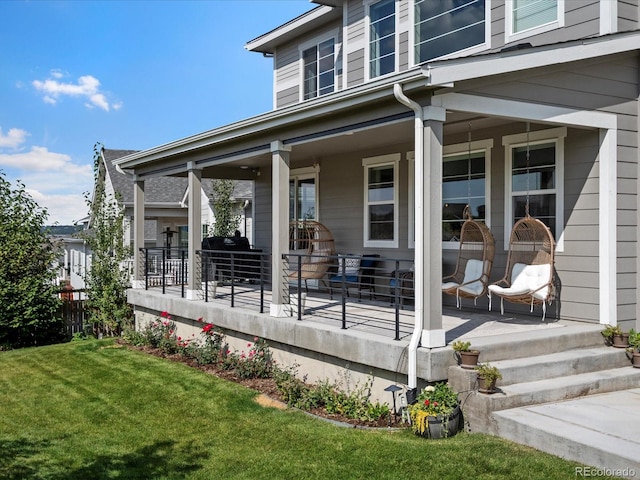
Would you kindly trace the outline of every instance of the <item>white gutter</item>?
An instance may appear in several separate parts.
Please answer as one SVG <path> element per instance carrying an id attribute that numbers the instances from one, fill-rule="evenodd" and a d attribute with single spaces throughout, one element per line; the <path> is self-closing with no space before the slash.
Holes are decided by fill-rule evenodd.
<path id="1" fill-rule="evenodd" d="M 401 84 L 395 83 L 393 89 L 395 98 L 402 104 L 413 110 L 415 114 L 414 124 L 415 130 L 414 161 L 415 169 L 415 185 L 416 199 L 424 197 L 423 189 L 423 170 L 424 146 L 423 129 L 424 121 L 423 108 L 416 102 L 407 97 L 404 93 Z M 410 390 L 417 388 L 417 351 L 421 338 L 424 325 L 424 297 L 418 293 L 414 298 L 415 315 L 415 323 L 408 351 L 408 386 Z M 416 202 L 415 211 L 415 232 L 423 232 L 423 201 Z M 424 241 L 415 241 L 415 264 L 422 268 L 424 253 Z M 415 275 L 414 286 L 416 292 L 421 292 L 424 275 Z"/>

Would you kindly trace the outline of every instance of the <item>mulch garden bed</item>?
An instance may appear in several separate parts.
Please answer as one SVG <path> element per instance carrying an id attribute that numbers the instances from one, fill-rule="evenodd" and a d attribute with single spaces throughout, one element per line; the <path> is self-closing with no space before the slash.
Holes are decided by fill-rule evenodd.
<path id="1" fill-rule="evenodd" d="M 147 346 L 135 347 L 121 340 L 121 344 L 129 348 L 144 352 L 158 357 L 185 364 L 220 378 L 240 384 L 261 394 L 257 400 L 263 406 L 285 409 L 289 408 L 283 400 L 273 378 L 257 378 L 247 379 L 239 378 L 233 371 L 220 369 L 214 365 L 200 365 L 195 360 L 186 358 L 179 354 L 171 355 L 165 353 L 159 349 Z M 376 422 L 366 422 L 345 417 L 341 415 L 329 413 L 321 407 L 306 412 L 312 415 L 356 428 L 403 428 L 408 426 L 400 420 L 391 415 L 391 419 L 381 419 Z"/>

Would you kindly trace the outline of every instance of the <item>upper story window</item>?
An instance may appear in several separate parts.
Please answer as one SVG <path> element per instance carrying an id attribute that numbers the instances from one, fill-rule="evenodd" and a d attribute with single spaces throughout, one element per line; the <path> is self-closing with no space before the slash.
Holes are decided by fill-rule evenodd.
<path id="1" fill-rule="evenodd" d="M 334 92 L 335 86 L 335 43 L 333 38 L 332 38 L 306 49 L 302 51 L 303 67 L 303 99 L 305 100 Z"/>
<path id="2" fill-rule="evenodd" d="M 486 44 L 487 33 L 485 0 L 416 0 L 414 12 L 415 26 L 414 32 L 415 62 L 420 63 L 473 47 Z"/>
<path id="3" fill-rule="evenodd" d="M 564 26 L 564 0 L 507 0 L 505 6 L 507 12 L 506 19 L 506 42 L 516 41 L 521 38 L 541 33 Z"/>
<path id="4" fill-rule="evenodd" d="M 395 0 L 381 0 L 369 6 L 369 78 L 373 78 L 390 73 L 395 72 L 396 56 L 396 23 Z"/>

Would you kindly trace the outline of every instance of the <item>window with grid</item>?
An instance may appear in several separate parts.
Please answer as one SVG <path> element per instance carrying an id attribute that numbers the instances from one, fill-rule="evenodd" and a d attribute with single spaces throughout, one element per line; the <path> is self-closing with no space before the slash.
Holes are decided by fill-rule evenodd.
<path id="1" fill-rule="evenodd" d="M 396 19 L 395 6 L 395 0 L 382 0 L 369 6 L 369 77 L 373 78 L 393 72 L 395 69 L 395 54 L 396 46 L 395 23 Z"/>
<path id="2" fill-rule="evenodd" d="M 305 100 L 334 92 L 335 80 L 335 46 L 334 39 L 331 38 L 303 51 L 302 53 L 303 65 L 303 99 Z"/>
<path id="3" fill-rule="evenodd" d="M 485 43 L 486 39 L 486 19 L 485 0 L 416 0 L 414 6 L 414 16 L 415 62 L 420 63 Z"/>

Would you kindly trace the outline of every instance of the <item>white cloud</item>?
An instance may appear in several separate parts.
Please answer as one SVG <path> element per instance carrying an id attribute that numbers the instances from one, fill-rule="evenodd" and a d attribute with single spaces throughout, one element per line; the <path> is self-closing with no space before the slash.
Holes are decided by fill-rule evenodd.
<path id="1" fill-rule="evenodd" d="M 64 96 L 85 98 L 85 105 L 89 108 L 97 107 L 106 111 L 110 110 L 111 106 L 107 99 L 106 95 L 100 91 L 101 82 L 98 79 L 90 75 L 79 76 L 77 84 L 59 81 L 65 76 L 60 70 L 54 70 L 50 72 L 50 78 L 43 81 L 39 80 L 35 80 L 31 83 L 37 90 L 43 93 L 43 99 L 45 103 L 56 104 L 59 98 Z"/>
<path id="2" fill-rule="evenodd" d="M 77 173 L 69 155 L 52 152 L 49 152 L 46 147 L 32 146 L 30 151 L 11 154 L 0 154 L 0 166 L 3 166 L 28 171 L 51 171 L 64 169 L 69 174 Z"/>
<path id="3" fill-rule="evenodd" d="M 61 225 L 70 225 L 80 220 L 88 215 L 88 208 L 82 194 L 48 194 L 35 190 L 27 188 L 26 191 L 40 206 L 47 209 L 48 216 L 46 224 L 51 225 L 57 223 Z"/>
<path id="4" fill-rule="evenodd" d="M 25 142 L 26 138 L 29 134 L 25 131 L 20 129 L 14 128 L 9 129 L 9 130 L 5 136 L 2 132 L 2 130 L 0 127 L 0 148 L 9 148 L 16 149 Z"/>

